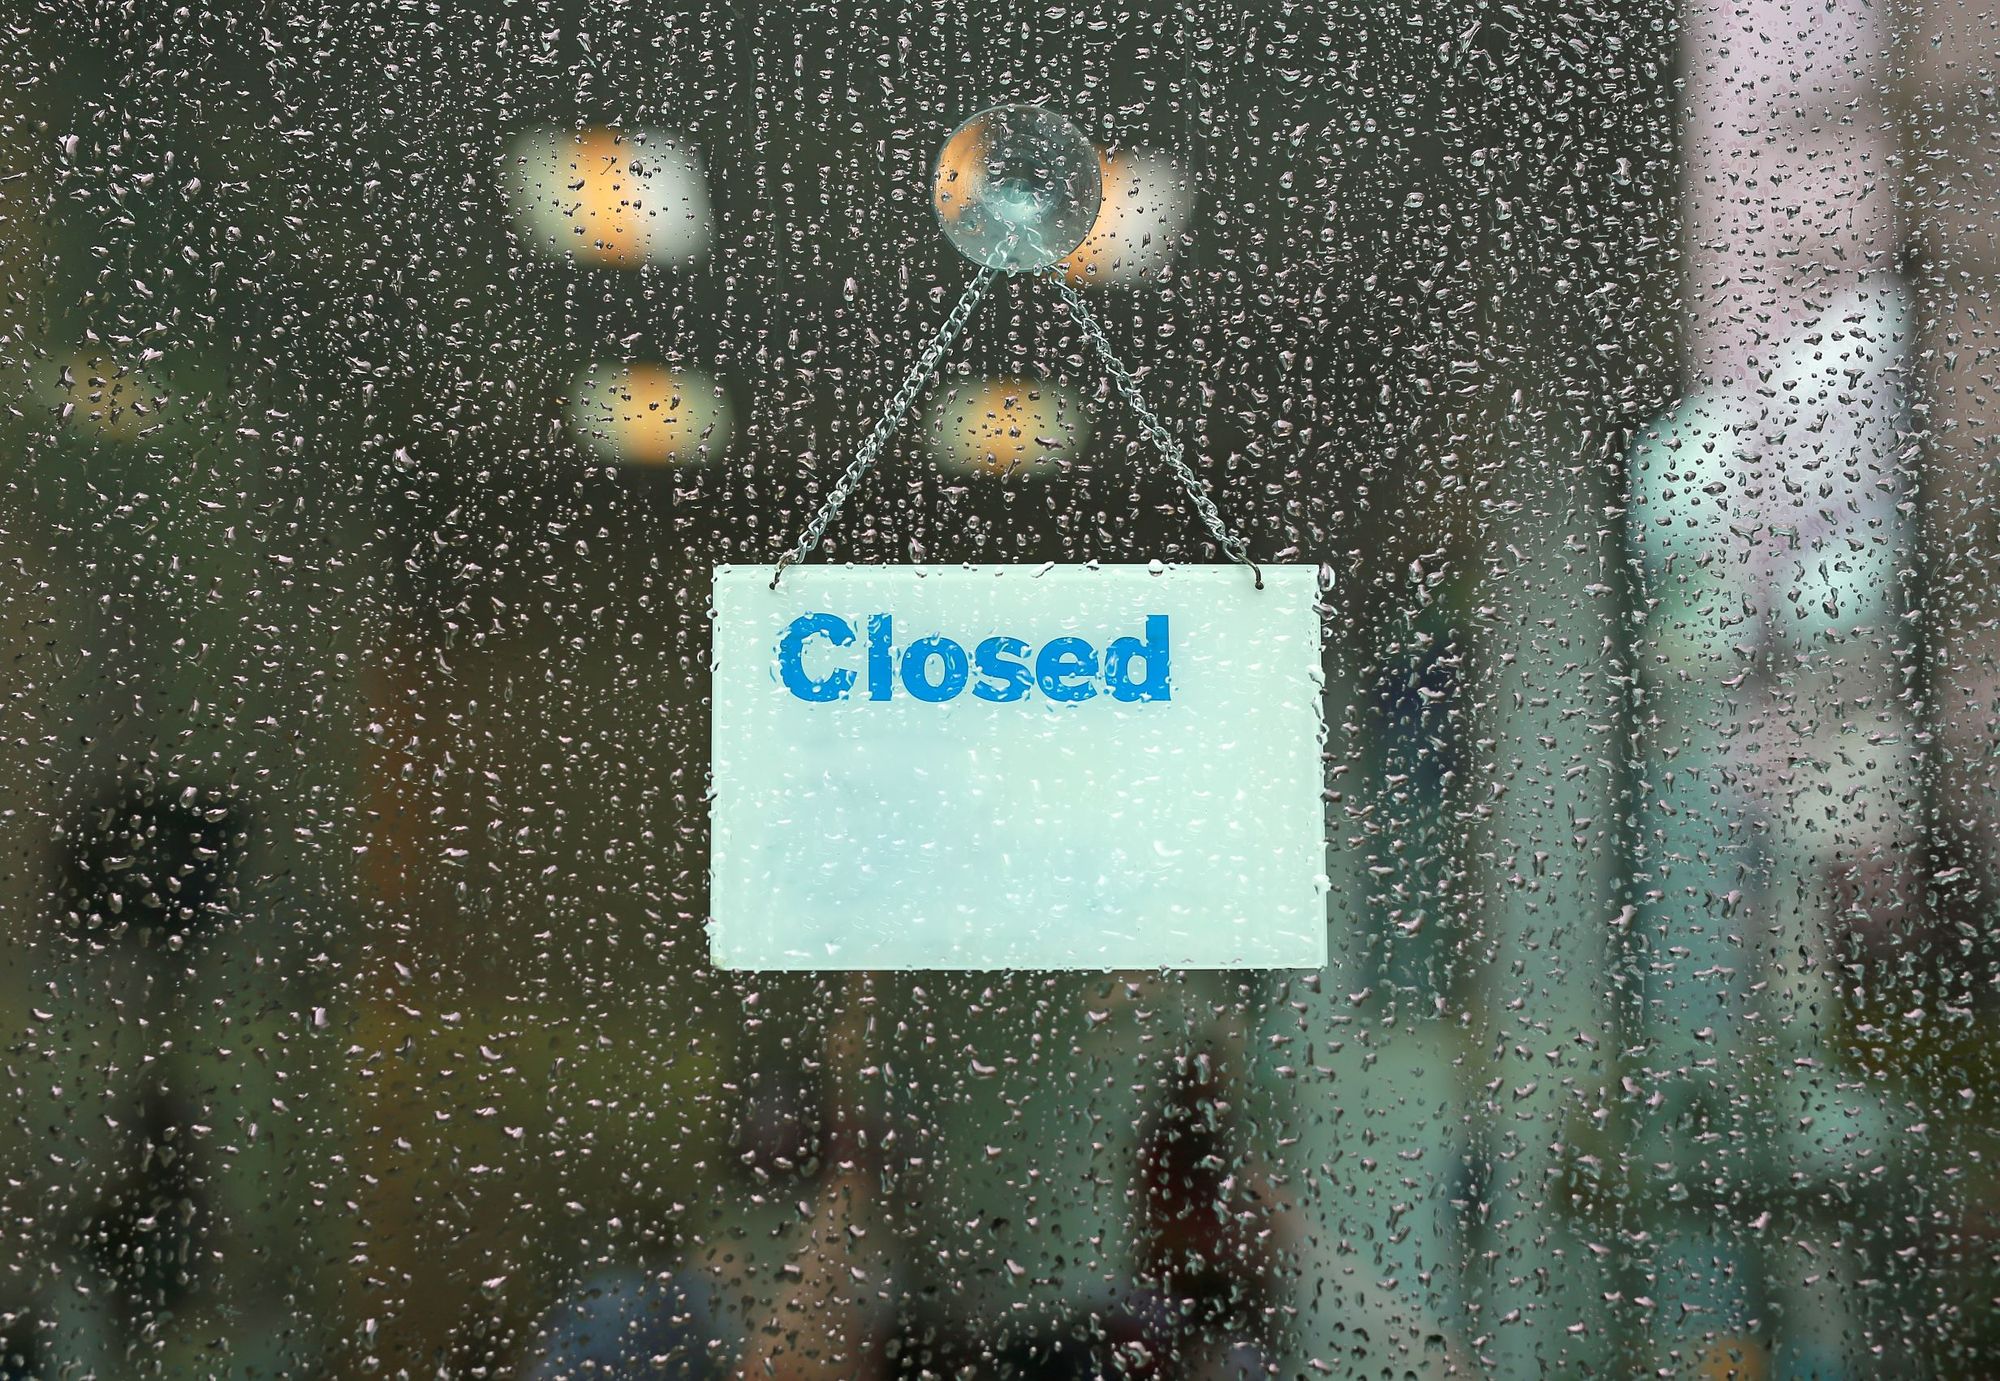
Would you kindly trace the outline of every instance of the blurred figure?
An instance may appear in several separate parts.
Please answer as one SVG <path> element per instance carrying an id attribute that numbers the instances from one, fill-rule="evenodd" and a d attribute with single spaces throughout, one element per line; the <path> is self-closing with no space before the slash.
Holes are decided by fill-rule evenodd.
<path id="1" fill-rule="evenodd" d="M 747 1319 L 741 1367 L 742 1374 L 788 1381 L 879 1376 L 882 1343 L 888 1329 L 894 1257 L 874 1196 L 880 1183 L 879 1128 L 872 1131 L 860 1087 L 873 1002 L 871 975 L 853 972 L 843 986 L 840 1012 L 826 1027 L 823 1066 L 826 1085 L 821 1106 L 824 1128 L 819 1154 L 824 1167 L 811 1198 L 797 1202 L 805 1227 L 788 1261 L 754 1284 L 760 1297 Z"/>
<path id="2" fill-rule="evenodd" d="M 1237 1113 L 1243 1099 L 1208 1052 L 1200 1051 L 1177 1057 L 1166 1094 L 1143 1137 L 1140 1168 L 1140 1278 L 1167 1303 L 1175 1329 L 1168 1342 L 1176 1350 L 1197 1350 L 1204 1338 L 1267 1341 L 1271 1295 L 1274 1196 L 1264 1174 L 1243 1145 Z"/>

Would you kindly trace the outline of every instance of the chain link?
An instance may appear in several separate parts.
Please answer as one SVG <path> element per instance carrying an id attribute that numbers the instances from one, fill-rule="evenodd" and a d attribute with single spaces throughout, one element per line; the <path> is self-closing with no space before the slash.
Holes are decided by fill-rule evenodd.
<path id="1" fill-rule="evenodd" d="M 1171 468 L 1211 535 L 1231 560 L 1249 567 L 1255 577 L 1257 589 L 1264 588 L 1260 569 L 1248 553 L 1245 543 L 1229 530 L 1218 509 L 1186 459 L 1184 449 L 1145 400 L 1132 373 L 1122 361 L 1102 327 L 1073 283 L 1059 270 L 1056 281 L 1063 306 L 1088 338 L 1113 384 L 1137 418 L 1143 435 Z"/>
<path id="2" fill-rule="evenodd" d="M 878 459 L 900 424 L 936 374 L 949 350 L 964 330 L 972 314 L 998 275 L 998 269 L 982 266 L 965 287 L 953 309 L 912 364 L 901 384 L 812 519 L 808 522 L 795 545 L 783 554 L 774 572 L 770 587 L 775 588 L 787 567 L 805 559 L 819 546 L 827 526 Z"/>

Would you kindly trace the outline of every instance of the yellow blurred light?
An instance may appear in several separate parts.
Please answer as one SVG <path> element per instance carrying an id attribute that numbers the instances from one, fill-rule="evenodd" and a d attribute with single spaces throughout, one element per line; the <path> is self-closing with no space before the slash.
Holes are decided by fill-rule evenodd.
<path id="1" fill-rule="evenodd" d="M 1059 266 L 1078 286 L 1103 286 L 1129 283 L 1165 267 L 1173 252 L 1177 238 L 1186 225 L 1191 201 L 1183 171 L 1168 157 L 1138 148 L 1107 155 L 1100 151 L 1103 195 L 1098 217 L 1081 245 Z"/>
<path id="2" fill-rule="evenodd" d="M 1085 412 L 1079 400 L 1065 387 L 1047 380 L 1002 377 L 968 381 L 951 390 L 934 411 L 930 430 L 932 454 L 941 466 L 962 473 L 998 477 L 1042 474 L 1053 464 L 1069 463 L 1082 455 L 1089 434 Z"/>
<path id="3" fill-rule="evenodd" d="M 962 218 L 977 201 L 986 184 L 989 139 L 984 130 L 968 129 L 946 143 L 940 153 L 933 184 L 934 209 L 942 220 L 954 222 Z"/>
<path id="4" fill-rule="evenodd" d="M 731 429 L 731 410 L 725 389 L 710 375 L 693 371 L 677 371 L 654 363 L 600 365 L 580 375 L 573 390 L 572 424 L 602 458 L 621 464 L 636 466 L 686 465 L 714 459 L 727 447 Z"/>
<path id="5" fill-rule="evenodd" d="M 706 250 L 713 228 L 705 178 L 690 145 L 682 138 L 658 131 L 593 128 L 575 132 L 537 131 L 520 136 L 509 149 L 507 176 L 510 203 L 518 221 L 540 248 L 598 267 L 634 267 L 645 262 L 688 262 Z"/>
<path id="6" fill-rule="evenodd" d="M 164 424 L 163 410 L 171 399 L 145 372 L 98 355 L 79 353 L 60 369 L 51 397 L 70 427 L 88 430 L 91 434 L 121 443 L 136 440 Z"/>

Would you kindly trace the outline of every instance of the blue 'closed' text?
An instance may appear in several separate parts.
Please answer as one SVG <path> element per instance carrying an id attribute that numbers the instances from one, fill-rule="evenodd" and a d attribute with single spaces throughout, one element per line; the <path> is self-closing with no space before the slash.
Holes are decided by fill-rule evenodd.
<path id="1" fill-rule="evenodd" d="M 969 690 L 975 699 L 1004 704 L 1039 695 L 1053 702 L 1081 702 L 1103 693 L 1120 702 L 1163 702 L 1171 699 L 1169 618 L 1163 614 L 1147 615 L 1143 636 L 1116 638 L 1100 651 L 1089 638 L 1056 636 L 1035 649 L 1022 638 L 1001 634 L 986 637 L 971 648 L 942 634 L 919 637 L 900 649 L 896 644 L 892 614 L 869 614 L 858 632 L 855 621 L 832 613 L 808 613 L 794 619 L 777 643 L 777 678 L 797 699 L 818 703 L 852 699 L 881 702 L 905 695 L 924 703 L 951 701 Z"/>

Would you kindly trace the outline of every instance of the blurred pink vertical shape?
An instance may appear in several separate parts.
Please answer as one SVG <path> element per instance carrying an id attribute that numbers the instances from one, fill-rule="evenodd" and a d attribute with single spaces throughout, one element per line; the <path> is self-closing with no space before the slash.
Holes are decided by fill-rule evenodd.
<path id="1" fill-rule="evenodd" d="M 1653 735 L 1655 778 L 1687 771 L 1705 782 L 1714 901 L 1701 926 L 1740 938 L 1741 974 L 1708 1053 L 1724 1055 L 1731 1096 L 1815 1109 L 1808 1131 L 1791 1118 L 1776 1150 L 1809 1180 L 1837 1165 L 1840 1138 L 1882 1120 L 1874 1097 L 1846 1096 L 1818 1067 L 1792 1059 L 1836 1041 L 1838 964 L 1905 903 L 1904 873 L 1915 853 L 1919 792 L 1898 647 L 1908 644 L 1901 575 L 1913 565 L 1908 407 L 1911 300 L 1896 271 L 1900 232 L 1884 9 L 1870 5 L 1700 2 L 1685 11 L 1684 192 L 1689 400 L 1659 429 L 1669 442 L 1633 471 L 1633 516 L 1656 545 L 1677 549 L 1682 564 L 1648 593 L 1672 600 L 1692 577 L 1712 592 L 1648 623 L 1663 720 Z M 1852 1336 L 1852 1307 L 1832 1271 L 1808 1284 L 1746 1237 L 1762 1287 L 1782 1299 L 1783 1337 L 1721 1340 L 1803 1355 Z M 1659 1050 L 1678 1050 L 1680 1032 L 1659 1031 Z"/>
<path id="2" fill-rule="evenodd" d="M 1888 121 L 1880 83 L 1886 68 L 1885 36 L 1878 7 L 1798 5 L 1782 0 L 1693 4 L 1686 10 L 1685 201 L 1693 294 L 1690 340 L 1695 376 L 1709 387 L 1755 390 L 1757 376 L 1840 293 L 1859 286 L 1863 275 L 1889 269 L 1897 241 Z"/>
<path id="3" fill-rule="evenodd" d="M 1900 234 L 1885 26 L 1876 7 L 1752 2 L 1698 5 L 1687 11 L 1686 242 L 1690 254 L 1689 363 L 1698 417 L 1683 453 L 1716 498 L 1657 474 L 1636 476 L 1642 519 L 1699 524 L 1722 588 L 1716 610 L 1746 617 L 1705 644 L 1705 665 L 1680 668 L 1707 683 L 1717 703 L 1710 723 L 1734 720 L 1749 764 L 1736 805 L 1770 829 L 1774 878 L 1803 873 L 1826 911 L 1836 894 L 1865 912 L 1899 904 L 1892 872 L 1909 853 L 1917 810 L 1910 727 L 1900 707 L 1901 574 L 1910 568 L 1912 475 L 1908 415 L 1911 301 L 1894 268 Z M 1777 992 L 1805 999 L 1786 970 L 1813 966 L 1800 952 L 1826 940 L 1831 915 L 1802 917 L 1804 931 L 1759 946 L 1778 957 Z M 1841 808 L 1806 800 L 1829 786 Z"/>

